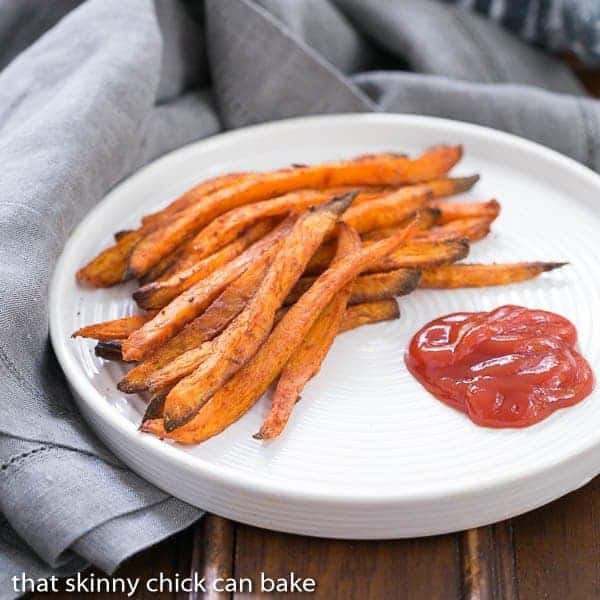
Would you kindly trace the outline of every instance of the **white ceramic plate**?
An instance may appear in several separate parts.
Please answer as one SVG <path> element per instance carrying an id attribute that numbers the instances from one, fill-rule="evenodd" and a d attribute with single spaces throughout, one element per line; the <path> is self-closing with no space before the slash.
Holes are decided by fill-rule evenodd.
<path id="1" fill-rule="evenodd" d="M 600 373 L 600 269 L 598 233 L 600 229 L 600 178 L 586 168 L 546 148 L 493 130 L 440 119 L 395 115 L 341 115 L 283 121 L 229 133 L 185 147 L 151 164 L 113 190 L 73 232 L 57 265 L 50 293 L 50 322 L 53 345 L 85 418 L 114 452 L 141 475 L 177 497 L 222 516 L 263 527 L 310 535 L 353 538 L 389 538 L 437 534 L 486 524 L 533 509 L 583 485 L 600 471 L 600 390 L 575 407 L 558 412 L 537 426 L 520 430 L 494 430 L 477 427 L 464 416 L 435 400 L 407 373 L 402 357 L 410 335 L 432 318 L 454 311 L 486 310 L 508 302 L 555 311 L 572 320 L 579 330 L 581 351 Z M 475 199 L 499 198 L 503 210 L 489 238 L 473 246 L 471 258 L 491 261 L 540 260 L 569 261 L 572 265 L 527 283 L 479 290 L 419 291 L 401 299 L 402 318 L 394 322 L 372 325 L 345 334 L 336 341 L 319 375 L 309 384 L 282 438 L 267 445 L 252 439 L 268 409 L 267 397 L 224 433 L 197 447 L 181 447 L 136 431 L 145 405 L 139 397 L 122 395 L 114 387 L 124 368 L 94 356 L 92 341 L 69 339 L 70 332 L 83 325 L 132 313 L 131 286 L 91 291 L 75 284 L 75 270 L 110 242 L 113 231 L 135 225 L 142 214 L 152 211 L 204 178 L 229 171 L 273 169 L 293 162 L 310 163 L 384 150 L 416 152 L 438 143 L 463 143 L 466 156 L 454 172 L 462 174 L 482 173 L 482 180 L 467 197 Z"/>

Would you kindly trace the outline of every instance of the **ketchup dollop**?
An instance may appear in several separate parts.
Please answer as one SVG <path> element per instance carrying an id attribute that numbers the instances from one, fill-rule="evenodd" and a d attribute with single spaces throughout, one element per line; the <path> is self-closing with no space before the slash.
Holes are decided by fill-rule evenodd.
<path id="1" fill-rule="evenodd" d="M 491 427 L 526 427 L 542 420 L 558 409 L 576 404 L 591 393 L 594 385 L 594 377 L 589 364 L 574 348 L 577 338 L 576 328 L 569 320 L 551 312 L 507 305 L 488 312 L 450 314 L 430 322 L 413 336 L 406 357 L 407 367 L 420 383 L 438 399 L 466 413 L 476 425 Z"/>

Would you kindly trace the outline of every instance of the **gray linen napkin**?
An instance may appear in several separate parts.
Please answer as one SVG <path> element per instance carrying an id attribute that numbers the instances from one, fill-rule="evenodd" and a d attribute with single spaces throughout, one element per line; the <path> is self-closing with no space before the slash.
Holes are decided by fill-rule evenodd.
<path id="1" fill-rule="evenodd" d="M 597 102 L 585 97 L 579 84 L 562 65 L 472 13 L 429 0 L 337 0 L 207 0 L 205 4 L 170 0 L 103 0 L 40 2 L 33 0 L 3 0 L 0 9 L 0 101 L 0 330 L 0 383 L 3 403 L 0 425 L 0 599 L 13 597 L 10 577 L 23 571 L 32 576 L 70 573 L 91 563 L 111 573 L 125 558 L 191 524 L 201 512 L 161 492 L 129 471 L 97 441 L 77 412 L 48 343 L 46 297 L 51 271 L 71 229 L 112 186 L 142 165 L 171 149 L 230 127 L 304 114 L 381 110 L 445 116 L 490 125 L 543 142 L 599 170 L 600 161 L 597 145 L 600 109 Z"/>

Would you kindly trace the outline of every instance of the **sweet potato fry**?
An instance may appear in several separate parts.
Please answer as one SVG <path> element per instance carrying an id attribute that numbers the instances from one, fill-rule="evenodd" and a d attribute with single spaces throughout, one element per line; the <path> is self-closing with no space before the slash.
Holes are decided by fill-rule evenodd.
<path id="1" fill-rule="evenodd" d="M 242 206 L 227 212 L 215 219 L 197 234 L 192 243 L 192 250 L 206 255 L 214 252 L 235 237 L 244 228 L 261 219 L 285 214 L 292 211 L 301 212 L 311 207 L 325 203 L 337 195 L 336 191 L 299 190 L 273 199 Z"/>
<path id="2" fill-rule="evenodd" d="M 236 180 L 241 176 L 233 174 L 215 178 L 201 184 L 165 208 L 142 219 L 142 224 L 138 229 L 119 232 L 115 237 L 116 243 L 98 254 L 95 258 L 77 272 L 76 276 L 78 281 L 98 287 L 108 287 L 126 280 L 129 276 L 127 265 L 130 256 L 135 246 L 149 233 L 167 222 L 191 200 L 198 201 L 206 195 L 220 189 Z"/>
<path id="3" fill-rule="evenodd" d="M 249 248 L 233 260 L 214 272 L 207 278 L 198 282 L 177 297 L 157 314 L 155 318 L 133 333 L 123 344 L 123 356 L 125 361 L 136 360 L 141 360 L 176 334 L 189 322 L 203 312 L 219 294 L 253 262 L 266 253 L 273 257 L 279 243 L 291 229 L 297 217 L 291 216 L 274 230 Z"/>
<path id="4" fill-rule="evenodd" d="M 497 218 L 500 212 L 500 205 L 497 200 L 493 199 L 485 202 L 455 202 L 443 200 L 434 200 L 430 201 L 429 205 L 440 210 L 441 212 L 439 224 L 442 225 L 458 219 L 463 219 L 479 217 L 483 217 L 493 221 Z"/>
<path id="5" fill-rule="evenodd" d="M 343 216 L 343 221 L 360 233 L 376 229 L 397 225 L 418 209 L 426 204 L 428 200 L 432 198 L 432 192 L 426 183 L 422 185 L 408 186 L 374 200 L 350 208 Z"/>
<path id="6" fill-rule="evenodd" d="M 400 313 L 397 301 L 392 298 L 353 305 L 348 307 L 345 315 L 340 326 L 339 334 L 359 327 L 363 325 L 385 321 L 399 319 Z"/>
<path id="7" fill-rule="evenodd" d="M 427 183 L 431 187 L 434 198 L 438 198 L 462 193 L 471 189 L 479 180 L 479 175 L 475 175 L 455 178 L 451 178 L 433 179 Z"/>
<path id="8" fill-rule="evenodd" d="M 334 228 L 338 218 L 354 199 L 355 194 L 346 194 L 324 205 L 306 212 L 301 216 L 281 245 L 256 293 L 244 309 L 215 341 L 208 356 L 192 374 L 179 381 L 167 395 L 164 410 L 164 420 L 166 431 L 172 431 L 189 421 L 209 398 L 250 359 L 268 335 L 273 325 L 276 313 L 289 292 L 301 275 L 310 258 L 322 241 Z"/>
<path id="9" fill-rule="evenodd" d="M 155 419 L 162 418 L 164 407 L 164 402 L 166 397 L 166 393 L 152 395 L 151 399 L 148 404 L 142 419 L 142 424 L 147 421 Z"/>
<path id="10" fill-rule="evenodd" d="M 283 369 L 272 400 L 271 409 L 260 430 L 254 437 L 258 439 L 272 439 L 281 434 L 302 391 L 308 381 L 317 374 L 337 334 L 345 313 L 353 282 L 351 280 L 338 292 L 333 297 L 315 321 L 307 334 Z M 338 228 L 338 245 L 333 264 L 361 247 L 360 235 L 347 224 L 342 223 Z"/>
<path id="11" fill-rule="evenodd" d="M 439 240 L 434 239 L 432 242 L 425 239 L 416 239 L 408 241 L 388 256 L 382 258 L 365 272 L 372 273 L 390 271 L 405 268 L 413 268 L 417 269 L 431 267 L 453 262 L 464 259 L 467 255 L 469 250 L 469 245 L 467 241 L 459 239 Z M 323 272 L 331 262 L 331 256 L 326 246 L 322 246 L 312 258 L 306 270 L 306 275 L 314 275 Z M 367 246 L 376 242 L 366 242 Z M 415 238 L 422 233 L 416 232 Z"/>
<path id="12" fill-rule="evenodd" d="M 178 357 L 188 351 L 199 347 L 204 343 L 220 334 L 242 310 L 258 288 L 265 274 L 271 258 L 265 254 L 255 261 L 212 302 L 205 312 L 189 323 L 184 329 L 126 374 L 118 384 L 118 389 L 126 393 L 133 393 L 147 390 L 149 386 L 149 380 L 153 373 L 168 365 L 172 365 L 172 370 L 176 370 Z M 183 378 L 187 373 L 183 370 L 179 379 Z"/>
<path id="13" fill-rule="evenodd" d="M 455 178 L 448 177 L 430 180 L 425 182 L 431 192 L 432 198 L 440 198 L 464 192 L 472 188 L 479 179 L 478 175 Z M 366 189 L 356 199 L 353 204 L 354 207 L 378 198 L 382 195 L 389 194 L 399 191 L 399 188 L 388 187 L 386 188 L 379 188 L 378 190 L 370 189 L 368 194 Z"/>
<path id="14" fill-rule="evenodd" d="M 416 234 L 415 238 L 425 241 L 436 241 L 463 239 L 472 242 L 482 239 L 489 234 L 491 226 L 493 220 L 486 217 L 477 217 L 473 218 L 459 219 L 449 222 L 444 225 Z"/>
<path id="15" fill-rule="evenodd" d="M 258 285 L 258 281 L 246 298 L 240 298 L 239 291 L 233 292 L 233 286 L 239 282 L 241 278 L 228 287 L 206 312 L 191 323 L 181 332 L 147 359 L 129 372 L 118 385 L 119 389 L 127 393 L 143 392 L 149 389 L 148 382 L 152 373 L 173 361 L 180 355 L 219 334 L 226 326 L 241 310 Z M 354 329 L 363 325 L 400 318 L 397 302 L 392 298 L 386 299 L 366 301 L 348 306 L 341 325 L 339 333 Z M 121 340 L 99 341 L 95 348 L 95 355 L 108 360 L 122 360 Z M 287 307 L 279 310 L 274 323 L 278 323 L 287 311 Z M 407 273 L 420 276 L 420 271 L 406 269 Z M 398 296 L 409 291 L 394 294 Z M 385 274 L 375 274 L 376 278 Z"/>
<path id="16" fill-rule="evenodd" d="M 113 235 L 115 242 L 117 242 L 121 239 L 132 233 L 134 230 L 129 229 L 127 230 L 121 230 L 114 233 Z"/>
<path id="17" fill-rule="evenodd" d="M 464 259 L 469 253 L 469 244 L 464 240 L 453 240 L 434 242 L 415 240 L 406 243 L 388 256 L 384 257 L 366 272 L 383 272 L 403 268 L 409 268 L 422 269 L 455 262 Z"/>
<path id="18" fill-rule="evenodd" d="M 127 260 L 131 252 L 137 243 L 142 239 L 144 234 L 140 229 L 134 231 L 129 231 L 120 236 L 114 245 L 107 248 L 101 252 L 93 259 L 83 267 L 77 271 L 76 276 L 77 280 L 81 283 L 85 283 L 97 287 L 109 287 L 126 280 Z"/>
<path id="19" fill-rule="evenodd" d="M 354 185 L 394 185 L 421 182 L 441 177 L 460 159 L 462 152 L 461 146 L 432 148 L 414 160 L 402 156 L 387 154 L 365 156 L 350 160 L 303 167 L 282 169 L 278 171 L 251 175 L 206 197 L 203 202 L 195 204 L 180 212 L 175 218 L 146 237 L 136 245 L 129 259 L 129 271 L 136 277 L 141 277 L 187 237 L 197 232 L 211 220 L 228 211 L 245 204 L 269 199 L 295 190 Z"/>
<path id="20" fill-rule="evenodd" d="M 187 269 L 179 272 L 166 279 L 148 284 L 140 288 L 133 293 L 133 298 L 139 306 L 148 310 L 153 309 L 161 309 L 177 296 L 190 287 L 208 276 L 218 269 L 238 256 L 252 244 L 268 233 L 272 226 L 272 221 L 263 221 L 252 226 L 239 237 L 211 255 L 201 260 Z"/>
<path id="21" fill-rule="evenodd" d="M 544 272 L 550 271 L 565 265 L 567 263 L 555 262 L 521 262 L 519 263 L 495 264 L 461 264 L 445 265 L 423 271 L 420 287 L 448 289 L 454 288 L 496 286 L 529 280 Z"/>
<path id="22" fill-rule="evenodd" d="M 217 176 L 204 181 L 197 185 L 180 196 L 164 208 L 156 212 L 144 216 L 141 221 L 143 225 L 156 225 L 164 223 L 172 216 L 198 202 L 210 194 L 236 181 L 240 181 L 250 174 L 240 172 Z"/>
<path id="23" fill-rule="evenodd" d="M 371 301 L 347 307 L 338 333 L 342 333 L 366 325 L 385 321 L 399 319 L 400 313 L 397 302 L 393 299 Z M 154 395 L 142 420 L 142 426 L 147 420 L 158 419 L 162 419 L 163 415 L 164 401 L 166 394 L 165 392 Z M 282 309 L 283 312 L 282 317 L 286 310 Z"/>
<path id="24" fill-rule="evenodd" d="M 109 341 L 126 339 L 130 334 L 138 329 L 155 316 L 157 312 L 149 312 L 141 315 L 135 315 L 89 325 L 81 328 L 74 332 L 70 337 L 79 337 L 90 338 L 102 341 Z"/>
<path id="25" fill-rule="evenodd" d="M 361 236 L 363 241 L 377 241 L 389 237 L 405 227 L 414 217 L 414 214 L 413 214 L 396 226 L 377 229 L 363 233 Z M 421 221 L 420 230 L 428 230 L 438 224 L 441 213 L 440 209 L 429 207 L 424 207 L 419 209 L 419 213 Z"/>
<path id="26" fill-rule="evenodd" d="M 199 347 L 190 349 L 181 354 L 173 361 L 167 364 L 163 367 L 153 372 L 147 379 L 147 386 L 150 391 L 154 393 L 159 393 L 165 391 L 169 392 L 179 381 L 191 374 L 210 357 L 212 353 L 216 351 L 216 347 L 218 338 L 204 342 Z"/>
<path id="27" fill-rule="evenodd" d="M 394 215 L 399 219 L 399 223 L 391 227 L 387 227 L 375 229 L 362 234 L 362 239 L 368 243 L 389 237 L 402 231 L 419 216 L 414 227 L 416 237 L 418 231 L 430 229 L 434 224 L 439 215 L 438 209 L 425 207 L 412 211 L 405 211 L 409 212 L 408 216 L 401 217 L 402 208 L 398 211 L 392 208 L 392 217 L 381 217 L 391 223 L 395 220 Z M 317 251 L 311 260 L 307 268 L 307 273 L 320 273 L 329 265 L 333 257 L 335 251 L 335 247 L 331 240 L 326 240 Z M 385 211 L 385 207 L 376 202 L 372 211 L 375 220 L 379 219 L 380 209 Z M 360 223 L 354 222 L 360 229 Z M 348 212 L 348 213 L 354 209 L 354 205 Z M 346 222 L 345 215 L 343 221 Z M 420 199 L 415 200 L 419 203 Z M 361 219 L 355 219 L 356 222 Z"/>
<path id="28" fill-rule="evenodd" d="M 186 444 L 199 443 L 219 433 L 246 412 L 259 398 L 282 369 L 304 338 L 321 312 L 337 292 L 362 271 L 370 267 L 403 243 L 406 237 L 412 235 L 413 228 L 409 226 L 405 232 L 370 245 L 350 255 L 327 270 L 287 312 L 254 356 L 221 388 L 206 402 L 189 422 L 170 432 L 166 431 L 163 420 L 151 420 L 144 423 L 143 430 L 162 437 L 167 437 Z"/>
<path id="29" fill-rule="evenodd" d="M 94 349 L 95 355 L 101 358 L 108 360 L 120 361 L 122 358 L 121 345 L 122 345 L 120 340 L 113 340 L 109 341 L 99 341 L 96 345 Z"/>
<path id="30" fill-rule="evenodd" d="M 347 304 L 363 303 L 408 294 L 417 288 L 420 277 L 420 270 L 406 268 L 380 273 L 376 273 L 360 276 L 355 279 L 351 287 L 351 293 Z M 317 278 L 313 276 L 305 276 L 300 279 L 289 294 L 284 304 L 288 306 L 296 302 L 302 294 L 307 291 Z"/>
<path id="31" fill-rule="evenodd" d="M 351 191 L 347 188 L 333 188 L 321 190 L 300 190 L 269 200 L 239 207 L 221 215 L 199 232 L 193 241 L 193 250 L 202 252 L 204 256 L 215 251 L 236 235 L 245 227 L 261 218 L 283 214 L 292 210 L 301 211 L 309 207 L 324 203 L 336 195 Z M 398 189 L 390 188 L 356 188 L 358 194 L 344 220 L 355 226 L 351 219 L 360 221 L 381 219 L 388 222 L 397 222 L 390 213 L 390 208 L 401 213 L 401 219 L 411 212 L 409 203 L 414 201 L 415 207 L 423 206 L 423 202 L 416 202 L 422 193 L 429 194 L 434 198 L 459 193 L 471 188 L 478 179 L 478 175 L 461 178 L 448 178 L 430 181 L 423 185 L 406 186 Z M 358 206 L 378 200 L 371 210 L 364 208 L 358 210 Z M 471 212 L 463 216 L 476 216 L 487 215 L 490 211 L 489 206 L 486 212 Z M 372 228 L 367 221 L 362 226 Z M 409 208 L 402 210 L 402 202 Z M 383 202 L 382 196 L 388 199 Z"/>

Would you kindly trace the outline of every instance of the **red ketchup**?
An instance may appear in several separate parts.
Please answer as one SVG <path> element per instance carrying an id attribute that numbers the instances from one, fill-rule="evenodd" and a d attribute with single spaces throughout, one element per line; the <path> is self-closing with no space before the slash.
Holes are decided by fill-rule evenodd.
<path id="1" fill-rule="evenodd" d="M 574 348 L 578 335 L 573 324 L 565 318 L 550 312 L 508 305 L 489 312 L 451 314 L 432 321 L 414 335 L 406 355 L 407 367 L 420 383 L 438 399 L 455 408 L 465 412 L 476 425 L 491 427 L 525 427 L 541 421 L 558 409 L 576 404 L 590 394 L 594 385 L 594 377 L 589 364 Z"/>

